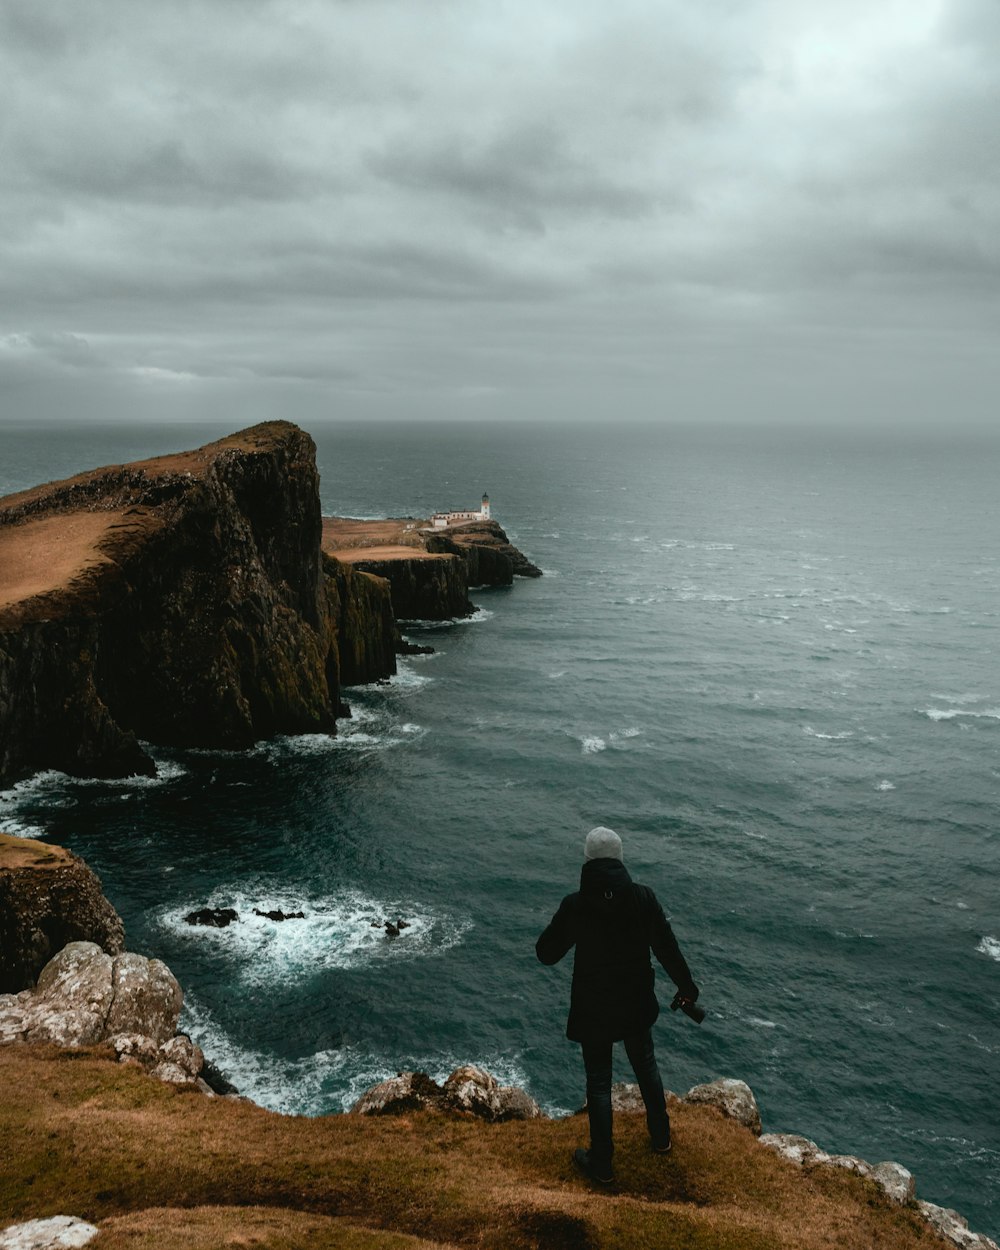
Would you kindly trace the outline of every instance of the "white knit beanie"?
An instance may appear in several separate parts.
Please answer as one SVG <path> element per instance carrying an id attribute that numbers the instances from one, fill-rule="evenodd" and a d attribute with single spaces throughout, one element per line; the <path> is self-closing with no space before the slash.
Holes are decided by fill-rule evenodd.
<path id="1" fill-rule="evenodd" d="M 593 829 L 588 833 L 585 842 L 585 860 L 592 860 L 602 858 L 612 858 L 623 861 L 622 843 L 619 835 L 609 828 L 601 826 Z"/>

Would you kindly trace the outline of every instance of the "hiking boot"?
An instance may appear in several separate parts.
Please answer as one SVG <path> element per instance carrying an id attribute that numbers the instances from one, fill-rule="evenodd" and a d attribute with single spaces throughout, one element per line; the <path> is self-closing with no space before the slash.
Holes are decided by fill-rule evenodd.
<path id="1" fill-rule="evenodd" d="M 601 1185 L 610 1185 L 613 1180 L 610 1164 L 605 1169 L 597 1166 L 591 1161 L 591 1152 L 582 1148 L 578 1148 L 573 1155 L 573 1161 L 576 1167 L 589 1179 Z"/>
<path id="2" fill-rule="evenodd" d="M 671 1152 L 671 1141 L 669 1136 L 664 1143 L 652 1143 L 651 1146 L 653 1153 L 659 1155 L 665 1155 Z"/>

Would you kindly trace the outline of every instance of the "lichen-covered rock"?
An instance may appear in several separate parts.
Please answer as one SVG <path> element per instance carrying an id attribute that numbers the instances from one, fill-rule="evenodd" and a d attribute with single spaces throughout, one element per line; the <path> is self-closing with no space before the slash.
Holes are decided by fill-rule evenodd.
<path id="1" fill-rule="evenodd" d="M 730 1078 L 720 1078 L 712 1082 L 693 1087 L 684 1097 L 685 1102 L 699 1104 L 706 1104 L 716 1107 L 726 1116 L 737 1121 L 759 1137 L 762 1130 L 760 1114 L 753 1092 L 745 1082 Z"/>
<path id="2" fill-rule="evenodd" d="M 135 1033 L 121 1033 L 108 1038 L 120 1062 L 141 1066 L 147 1070 L 151 1070 L 159 1060 L 160 1048 L 152 1038 Z"/>
<path id="3" fill-rule="evenodd" d="M 124 950 L 124 925 L 102 892 L 100 881 L 81 859 L 62 847 L 27 839 L 0 834 L 0 993 L 9 994 L 33 986 L 44 965 L 66 944 L 77 941 L 94 942 L 111 956 Z"/>
<path id="4" fill-rule="evenodd" d="M 205 1062 L 203 1051 L 185 1036 L 177 1035 L 165 1042 L 159 1047 L 158 1054 L 161 1062 L 178 1068 L 185 1073 L 189 1081 L 195 1081 L 202 1073 Z M 154 1075 L 158 1074 L 154 1068 Z"/>
<path id="5" fill-rule="evenodd" d="M 768 1133 L 760 1136 L 760 1144 L 798 1165 L 826 1162 L 830 1156 L 819 1148 L 816 1143 L 800 1135 L 779 1133 Z"/>
<path id="6" fill-rule="evenodd" d="M 0 1232 L 0 1250 L 75 1250 L 88 1244 L 99 1233 L 97 1227 L 78 1218 L 66 1216 L 56 1216 L 9 1226 Z"/>
<path id="7" fill-rule="evenodd" d="M 163 963 L 132 954 L 110 957 L 92 942 L 70 943 L 44 967 L 34 990 L 25 990 L 15 996 L 0 994 L 0 1041 L 46 1042 L 69 1048 L 92 1045 L 120 1034 L 141 1034 L 161 1043 L 174 1035 L 182 1001 L 181 988 Z"/>
<path id="8" fill-rule="evenodd" d="M 645 1113 L 645 1107 L 639 1086 L 635 1083 L 617 1082 L 612 1084 L 611 1097 L 612 1111 L 618 1113 Z M 664 1093 L 667 1100 L 678 1097 L 671 1091 L 666 1089 Z M 586 1112 L 587 1106 L 586 1101 L 577 1114 L 582 1114 Z"/>
<path id="9" fill-rule="evenodd" d="M 962 1250 L 998 1250 L 996 1243 L 984 1235 L 974 1233 L 969 1229 L 967 1220 L 957 1212 L 925 1201 L 918 1201 L 917 1207 L 934 1230 L 949 1242 Z"/>
<path id="10" fill-rule="evenodd" d="M 351 1114 L 368 1115 L 399 1114 L 405 1112 L 430 1109 L 458 1114 L 469 1114 L 491 1122 L 539 1118 L 542 1114 L 538 1105 L 525 1091 L 515 1086 L 503 1086 L 489 1073 L 472 1065 L 463 1065 L 453 1071 L 441 1087 L 424 1072 L 402 1072 L 369 1089 L 351 1108 Z"/>
<path id="11" fill-rule="evenodd" d="M 405 1071 L 380 1083 L 366 1091 L 350 1109 L 351 1114 L 366 1115 L 389 1115 L 424 1109 L 439 1105 L 442 1091 L 440 1086 L 425 1073 Z"/>
<path id="12" fill-rule="evenodd" d="M 526 1092 L 517 1087 L 501 1085 L 491 1074 L 473 1065 L 463 1065 L 452 1072 L 444 1083 L 442 1100 L 445 1109 L 469 1114 L 493 1122 L 515 1119 L 532 1119 L 540 1117 L 542 1111 Z"/>
<path id="13" fill-rule="evenodd" d="M 892 1201 L 904 1204 L 914 1197 L 915 1183 L 912 1174 L 899 1163 L 888 1161 L 873 1165 L 855 1156 L 845 1155 L 830 1155 L 819 1148 L 816 1143 L 800 1135 L 790 1134 L 771 1133 L 760 1136 L 761 1144 L 800 1166 L 823 1166 L 847 1170 L 875 1182 Z"/>
<path id="14" fill-rule="evenodd" d="M 902 1205 L 913 1199 L 915 1192 L 915 1181 L 913 1175 L 899 1163 L 891 1161 L 884 1161 L 872 1166 L 872 1177 L 880 1186 L 890 1199 Z"/>
<path id="15" fill-rule="evenodd" d="M 109 1033 L 136 1032 L 162 1042 L 174 1036 L 182 1004 L 182 990 L 169 969 L 159 959 L 148 959 L 135 953 L 127 952 L 115 958 L 113 966 L 113 996 L 105 1027 Z"/>

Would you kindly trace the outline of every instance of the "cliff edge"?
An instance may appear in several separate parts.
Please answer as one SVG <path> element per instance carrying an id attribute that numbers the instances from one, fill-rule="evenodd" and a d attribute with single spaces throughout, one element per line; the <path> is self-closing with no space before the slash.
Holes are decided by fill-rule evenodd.
<path id="1" fill-rule="evenodd" d="M 394 615 L 400 620 L 445 620 L 469 616 L 476 610 L 469 597 L 469 588 L 510 586 L 515 577 L 539 577 L 543 573 L 512 543 L 500 525 L 490 518 L 434 528 L 428 520 L 409 518 L 378 520 L 323 517 L 323 549 L 340 563 L 385 579 L 389 584 Z"/>
<path id="2" fill-rule="evenodd" d="M 373 631 L 372 645 L 348 645 L 350 677 L 367 681 L 394 672 L 392 629 L 387 630 L 388 586 L 349 577 L 324 563 L 315 447 L 310 437 L 291 423 L 270 421 L 190 452 L 97 469 L 0 500 L 0 785 L 47 767 L 90 777 L 155 773 L 155 766 L 140 743 L 239 750 L 276 733 L 333 732 L 340 707 L 340 648 L 351 625 Z"/>
<path id="3" fill-rule="evenodd" d="M 109 955 L 119 955 L 124 949 L 124 927 L 120 917 L 102 893 L 100 880 L 82 860 L 63 848 L 0 834 L 0 995 L 14 993 L 33 986 L 45 963 L 69 942 L 93 941 Z"/>

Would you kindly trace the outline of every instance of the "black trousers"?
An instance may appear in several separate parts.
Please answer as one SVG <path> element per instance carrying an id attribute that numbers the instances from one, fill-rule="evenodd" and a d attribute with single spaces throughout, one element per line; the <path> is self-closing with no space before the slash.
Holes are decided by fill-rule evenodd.
<path id="1" fill-rule="evenodd" d="M 611 1092 L 612 1080 L 612 1042 L 582 1043 L 582 1050 L 587 1082 L 587 1102 L 591 1142 L 590 1150 L 592 1163 L 599 1168 L 610 1170 L 613 1149 Z M 636 1078 L 645 1105 L 647 1126 L 654 1147 L 664 1147 L 670 1140 L 670 1126 L 662 1082 L 655 1058 L 651 1029 L 623 1038 L 626 1053 Z"/>

